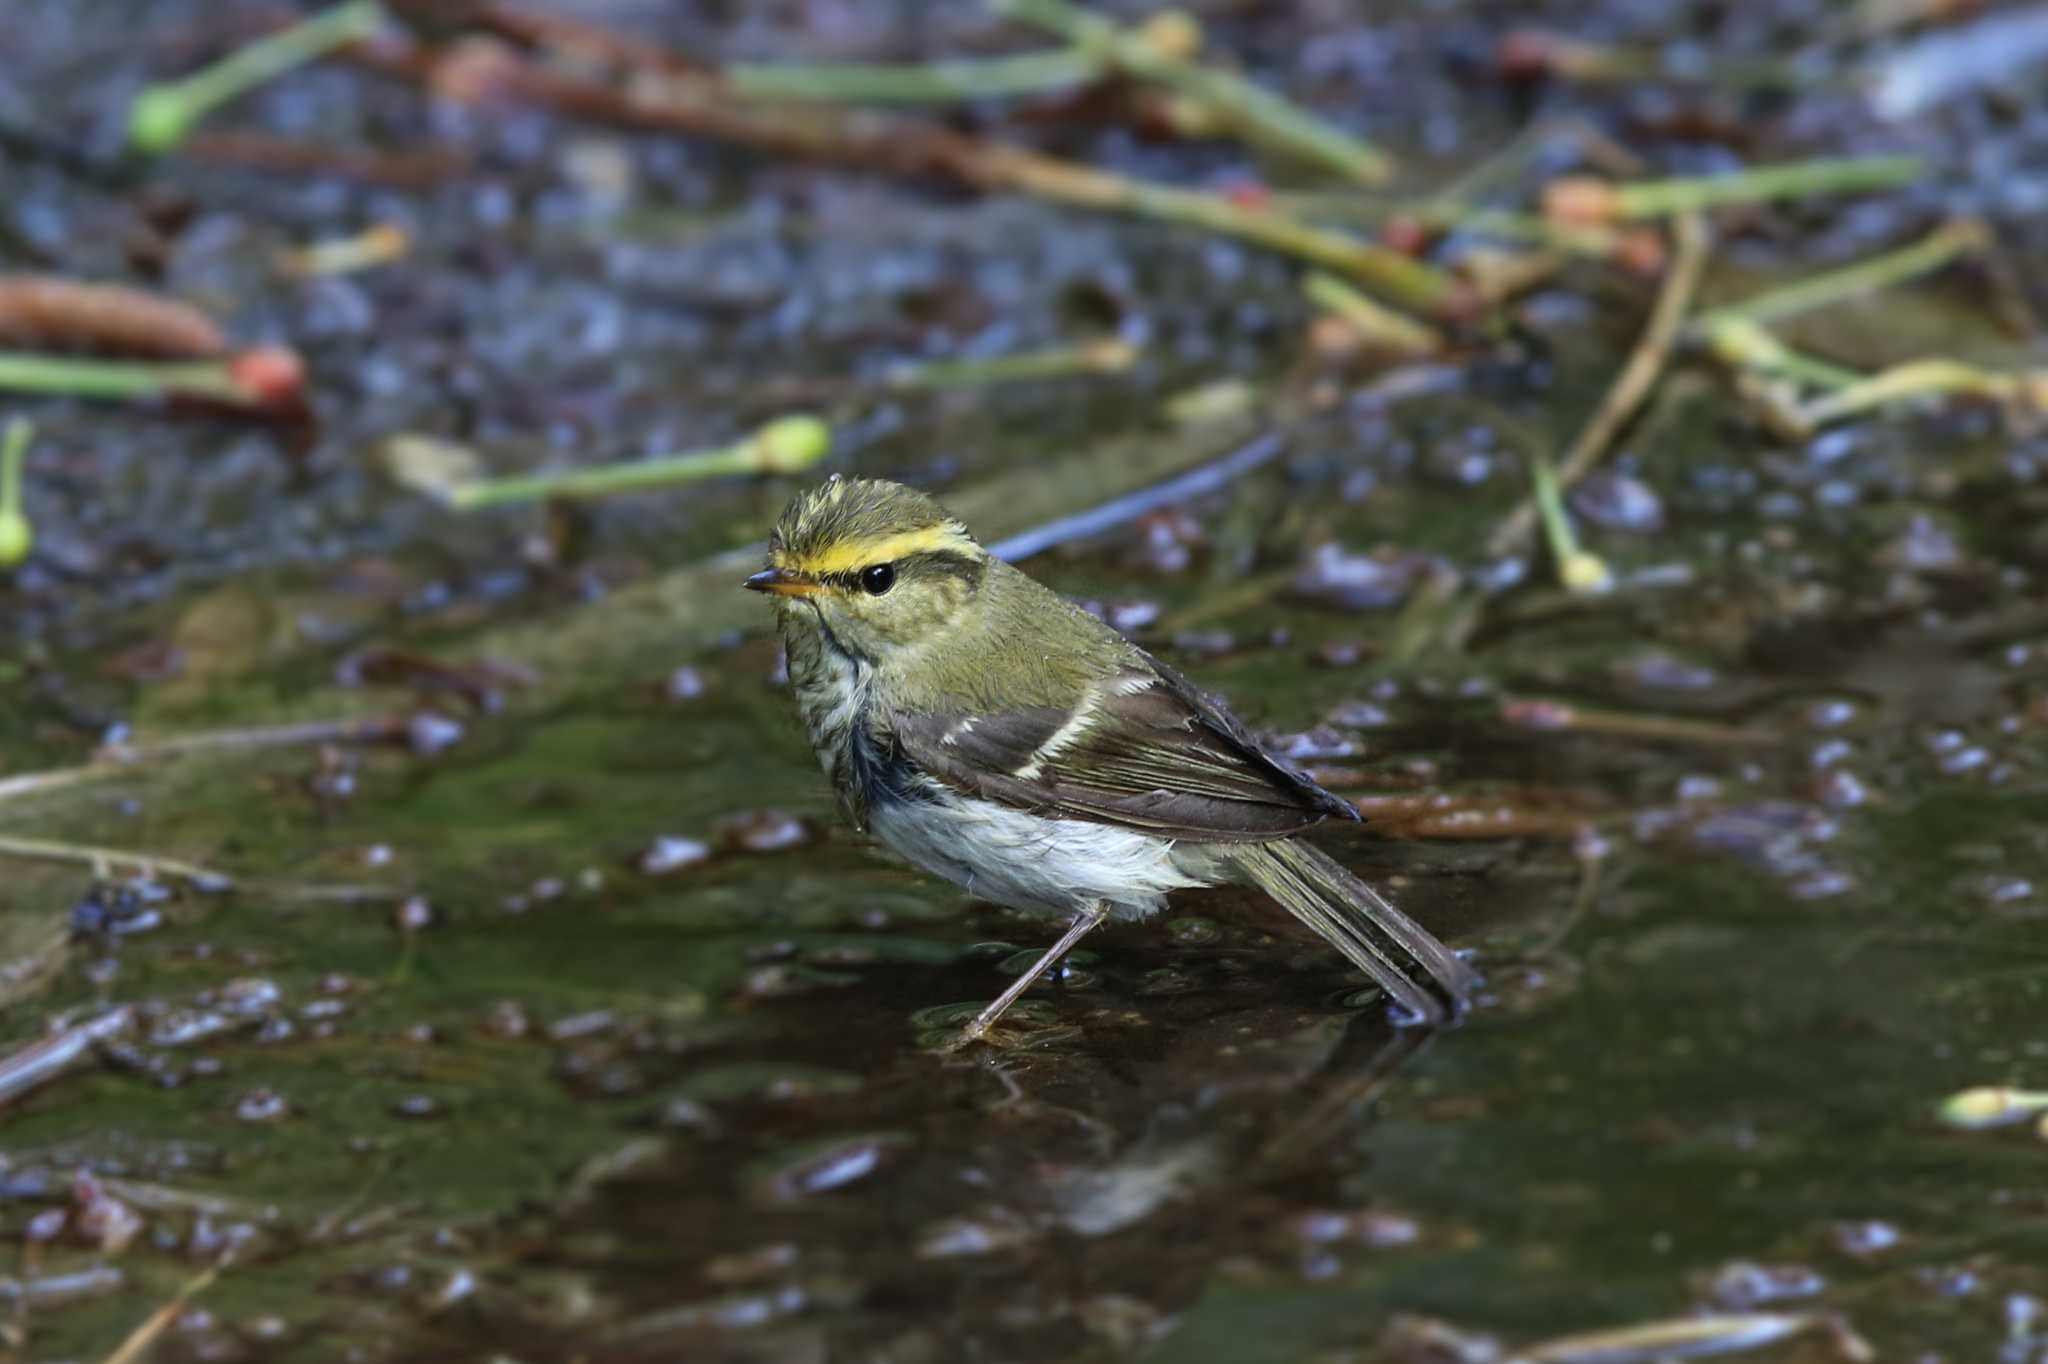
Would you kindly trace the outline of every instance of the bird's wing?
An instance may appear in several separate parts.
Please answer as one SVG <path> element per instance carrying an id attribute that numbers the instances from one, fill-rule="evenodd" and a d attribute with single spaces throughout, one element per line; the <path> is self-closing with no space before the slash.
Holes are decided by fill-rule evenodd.
<path id="1" fill-rule="evenodd" d="M 1092 682 L 1072 707 L 1034 706 L 980 713 L 918 713 L 891 716 L 896 744 L 913 765 L 955 790 L 1046 814 L 1115 824 L 1191 841 L 1246 841 L 1281 837 L 1332 816 L 1357 820 L 1355 809 L 1264 751 L 1229 713 L 1172 670 L 1147 658 L 1145 666 L 1128 668 Z"/>

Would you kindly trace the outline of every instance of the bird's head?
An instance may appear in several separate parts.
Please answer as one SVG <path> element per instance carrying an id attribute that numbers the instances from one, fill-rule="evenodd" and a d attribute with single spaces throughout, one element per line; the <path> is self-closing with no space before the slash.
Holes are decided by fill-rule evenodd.
<path id="1" fill-rule="evenodd" d="M 871 659 L 937 638 L 961 623 L 977 596 L 992 560 L 964 526 L 925 494 L 890 481 L 835 478 L 794 498 L 771 534 L 767 569 L 745 580 L 747 588 L 777 595 L 785 620 L 821 625 L 842 649 Z"/>

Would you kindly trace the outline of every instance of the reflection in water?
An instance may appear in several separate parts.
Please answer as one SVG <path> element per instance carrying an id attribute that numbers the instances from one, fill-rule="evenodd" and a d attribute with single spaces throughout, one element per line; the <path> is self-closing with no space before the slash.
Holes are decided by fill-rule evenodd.
<path id="1" fill-rule="evenodd" d="M 1185 950 L 1145 931 L 1105 936 L 1083 988 L 1051 988 L 1029 1003 L 1027 1041 L 957 1055 L 907 1047 L 875 1065 L 873 1038 L 907 1037 L 903 1012 L 884 1005 L 946 989 L 985 990 L 986 957 L 971 952 L 962 970 L 867 972 L 857 988 L 777 1004 L 778 1054 L 866 1072 L 858 1092 L 787 1094 L 770 1082 L 722 1112 L 724 1139 L 689 1138 L 668 1163 L 608 1180 L 547 1239 L 576 1245 L 591 1235 L 654 1247 L 663 1263 L 691 1267 L 684 1293 L 667 1273 L 631 1285 L 624 1323 L 604 1331 L 621 1360 L 802 1358 L 863 1344 L 887 1358 L 1063 1359 L 1090 1348 L 1133 1349 L 1167 1329 L 1174 1315 L 1233 1257 L 1316 1259 L 1329 1274 L 1347 1251 L 1413 1235 L 1412 1224 L 1344 1191 L 1345 1176 L 1363 1169 L 1370 1097 L 1427 1038 L 1389 1028 L 1383 1004 L 1330 1006 L 1344 982 L 1342 961 L 1314 962 L 1288 981 L 1288 1003 L 1230 945 L 1249 938 L 1240 928 Z M 958 1005 L 921 1010 L 917 1021 L 943 1041 Z"/>

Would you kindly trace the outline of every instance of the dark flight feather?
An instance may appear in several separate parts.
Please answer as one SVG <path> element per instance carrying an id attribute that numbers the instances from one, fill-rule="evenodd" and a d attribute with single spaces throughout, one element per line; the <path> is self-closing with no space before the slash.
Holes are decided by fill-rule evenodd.
<path id="1" fill-rule="evenodd" d="M 1092 708 L 1072 736 L 1060 737 L 1078 713 L 1073 708 L 1037 706 L 977 715 L 935 712 L 892 716 L 897 744 L 913 765 L 958 791 L 1041 813 L 1123 825 L 1193 842 L 1252 841 L 1283 837 L 1331 817 L 1358 819 L 1355 809 L 1262 749 L 1235 720 L 1174 671 L 1155 663 L 1149 669 L 1112 675 L 1091 690 Z"/>

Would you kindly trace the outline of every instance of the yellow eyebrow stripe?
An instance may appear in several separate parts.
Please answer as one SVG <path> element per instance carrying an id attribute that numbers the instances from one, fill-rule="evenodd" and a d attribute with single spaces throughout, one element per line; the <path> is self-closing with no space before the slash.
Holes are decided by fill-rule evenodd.
<path id="1" fill-rule="evenodd" d="M 892 562 L 912 554 L 937 550 L 972 552 L 975 542 L 956 524 L 942 524 L 868 541 L 848 541 L 829 546 L 821 552 L 804 557 L 784 556 L 778 566 L 813 578 L 876 564 Z"/>

